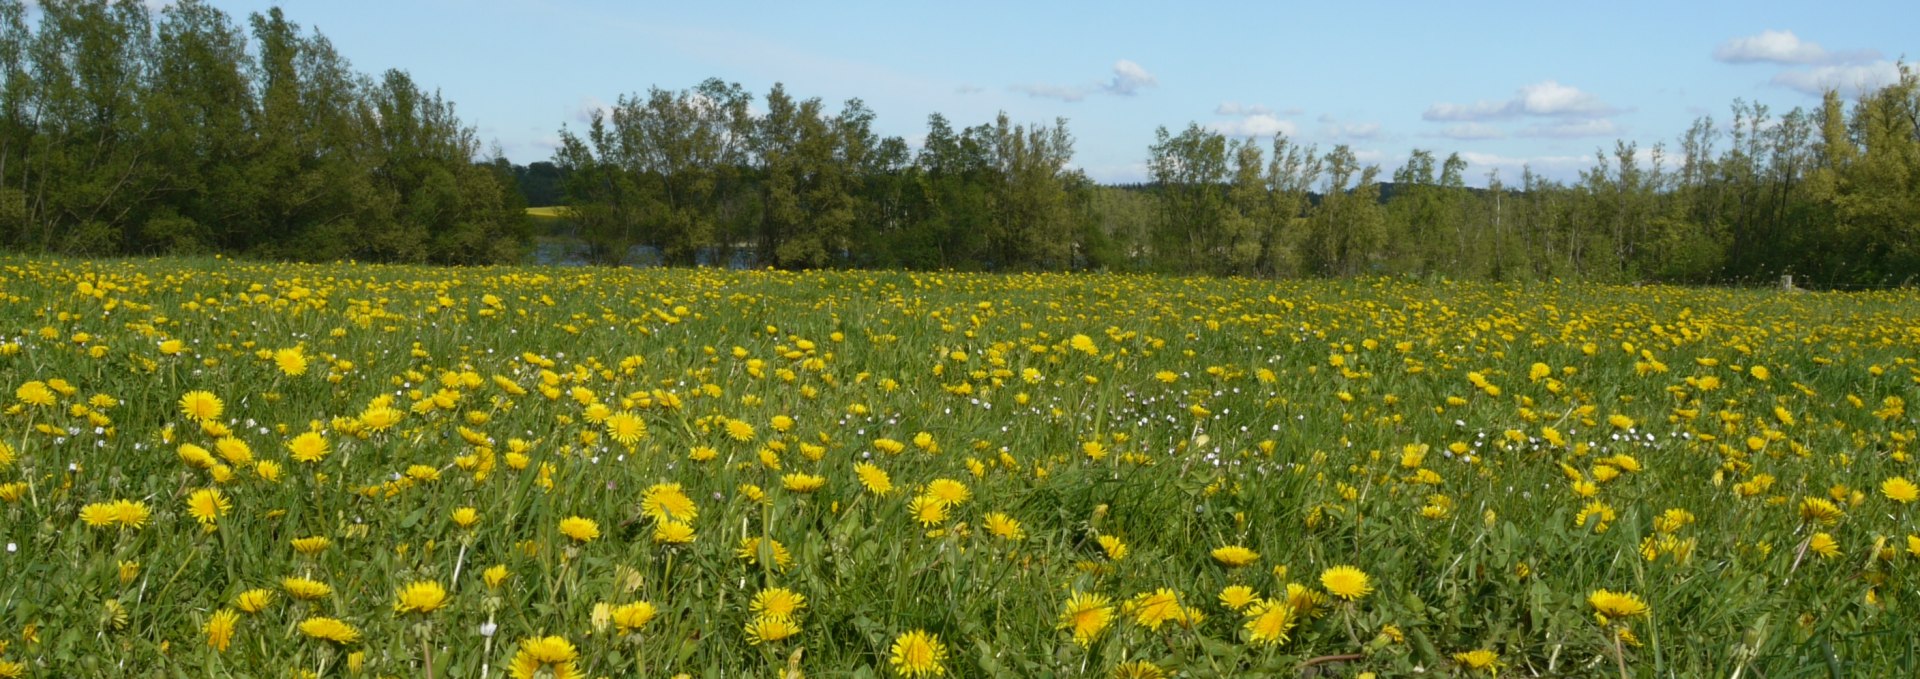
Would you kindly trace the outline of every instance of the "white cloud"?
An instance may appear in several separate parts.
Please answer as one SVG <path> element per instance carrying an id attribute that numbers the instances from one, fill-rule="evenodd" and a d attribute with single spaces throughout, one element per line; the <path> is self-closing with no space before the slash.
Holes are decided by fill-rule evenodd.
<path id="1" fill-rule="evenodd" d="M 583 124 L 590 124 L 594 112 L 598 111 L 604 116 L 610 118 L 612 113 L 612 107 L 603 100 L 595 96 L 588 95 L 581 98 L 572 115 L 574 119 Z"/>
<path id="2" fill-rule="evenodd" d="M 1140 90 L 1158 85 L 1157 78 L 1138 64 L 1122 58 L 1115 63 L 1112 77 L 1108 82 L 1082 85 L 1028 84 L 1010 86 L 1010 90 L 1026 94 L 1032 97 L 1057 99 L 1069 103 L 1082 101 L 1092 94 L 1101 93 L 1117 96 L 1132 96 Z"/>
<path id="3" fill-rule="evenodd" d="M 1878 52 L 1870 49 L 1832 52 L 1815 43 L 1801 40 L 1791 31 L 1766 30 L 1756 35 L 1731 39 L 1714 48 L 1713 56 L 1716 60 L 1727 63 L 1766 63 L 1812 65 L 1872 61 L 1881 57 Z"/>
<path id="4" fill-rule="evenodd" d="M 1458 154 L 1469 164 L 1470 174 L 1484 175 L 1486 169 L 1500 168 L 1510 185 L 1519 181 L 1519 170 L 1530 166 L 1537 173 L 1551 177 L 1566 178 L 1591 165 L 1593 161 L 1592 156 L 1544 156 L 1518 157 L 1487 153 L 1465 151 Z"/>
<path id="5" fill-rule="evenodd" d="M 1330 122 L 1323 130 L 1324 134 L 1329 137 L 1348 139 L 1371 139 L 1379 137 L 1382 131 L 1382 124 L 1375 122 L 1343 123 L 1324 120 L 1321 122 Z"/>
<path id="6" fill-rule="evenodd" d="M 985 91 L 984 88 L 975 85 L 967 84 L 959 85 L 955 90 L 955 94 L 966 95 L 977 94 Z"/>
<path id="7" fill-rule="evenodd" d="M 1462 122 L 1512 118 L 1526 116 L 1579 118 L 1600 118 L 1618 113 L 1622 110 L 1609 105 L 1592 94 L 1550 79 L 1521 87 L 1511 99 L 1504 101 L 1481 101 L 1469 104 L 1436 103 L 1423 113 L 1423 118 L 1430 121 L 1453 121 Z"/>
<path id="8" fill-rule="evenodd" d="M 1255 104 L 1248 105 L 1230 101 L 1226 101 L 1218 105 L 1214 111 L 1216 115 L 1226 116 L 1273 115 L 1275 112 L 1267 106 Z"/>
<path id="9" fill-rule="evenodd" d="M 1562 121 L 1528 127 L 1519 131 L 1518 136 L 1526 137 L 1567 138 L 1600 137 L 1617 136 L 1620 130 L 1611 120 L 1605 119 L 1578 120 Z"/>
<path id="10" fill-rule="evenodd" d="M 1102 87 L 1104 91 L 1117 96 L 1133 96 L 1139 89 L 1157 86 L 1157 78 L 1133 61 L 1121 59 L 1113 67 L 1114 75 L 1109 83 Z"/>
<path id="11" fill-rule="evenodd" d="M 1506 137 L 1506 133 L 1498 128 L 1487 124 L 1468 122 L 1448 126 L 1439 132 L 1439 136 L 1459 140 L 1479 140 L 1500 139 Z"/>
<path id="12" fill-rule="evenodd" d="M 1377 165 L 1386 160 L 1386 154 L 1380 150 L 1363 149 L 1353 151 L 1354 159 L 1362 165 Z"/>
<path id="13" fill-rule="evenodd" d="M 1829 89 L 1837 90 L 1844 96 L 1850 97 L 1896 83 L 1900 77 L 1899 65 L 1890 61 L 1879 61 L 1874 63 L 1851 65 L 1833 65 L 1783 71 L 1775 75 L 1771 80 L 1772 84 L 1796 90 L 1811 95 L 1819 96 Z"/>
<path id="14" fill-rule="evenodd" d="M 1207 128 L 1224 135 L 1238 137 L 1271 137 L 1277 134 L 1291 137 L 1297 134 L 1297 126 L 1291 121 L 1281 119 L 1273 115 L 1264 113 L 1245 116 L 1235 120 L 1208 123 Z"/>

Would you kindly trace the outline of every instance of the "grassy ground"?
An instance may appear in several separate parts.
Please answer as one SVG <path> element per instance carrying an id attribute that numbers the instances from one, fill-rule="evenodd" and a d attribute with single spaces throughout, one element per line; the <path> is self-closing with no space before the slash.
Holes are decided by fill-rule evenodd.
<path id="1" fill-rule="evenodd" d="M 1920 297 L 1910 292 L 1831 294 L 1546 285 L 1412 284 L 1382 280 L 1282 282 L 1107 276 L 263 265 L 214 260 L 88 261 L 0 260 L 0 436 L 0 677 L 27 676 L 484 676 L 931 676 L 1374 676 L 1499 674 L 1510 676 L 1892 676 L 1920 661 L 1912 461 Z"/>

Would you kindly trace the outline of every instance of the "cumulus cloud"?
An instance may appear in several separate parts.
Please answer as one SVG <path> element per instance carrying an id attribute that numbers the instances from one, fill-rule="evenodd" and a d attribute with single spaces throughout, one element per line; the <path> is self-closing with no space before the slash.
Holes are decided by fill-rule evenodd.
<path id="1" fill-rule="evenodd" d="M 1849 97 L 1896 83 L 1900 77 L 1899 65 L 1890 61 L 1879 61 L 1865 64 L 1832 65 L 1782 71 L 1771 79 L 1772 84 L 1819 97 L 1830 89 Z"/>
<path id="2" fill-rule="evenodd" d="M 1600 118 L 1622 112 L 1592 94 L 1552 80 L 1522 86 L 1512 98 L 1504 101 L 1481 101 L 1469 104 L 1436 103 L 1423 113 L 1423 118 L 1430 121 L 1465 122 L 1505 119 L 1527 116 L 1581 118 Z"/>
<path id="3" fill-rule="evenodd" d="M 1121 59 L 1114 64 L 1111 78 L 1106 82 L 1083 85 L 1031 84 L 1014 85 L 1009 88 L 1013 91 L 1023 93 L 1032 97 L 1057 99 L 1066 102 L 1077 102 L 1085 100 L 1089 95 L 1097 93 L 1115 96 L 1133 96 L 1141 90 L 1157 86 L 1157 77 L 1132 60 Z"/>
<path id="4" fill-rule="evenodd" d="M 1122 59 L 1115 63 L 1113 78 L 1101 88 L 1108 93 L 1118 96 L 1132 96 L 1140 89 L 1157 86 L 1157 78 L 1133 61 Z"/>
<path id="5" fill-rule="evenodd" d="M 1207 124 L 1207 128 L 1224 135 L 1238 137 L 1271 137 L 1277 135 L 1293 136 L 1297 134 L 1297 126 L 1291 121 L 1285 120 L 1268 113 L 1259 113 L 1228 121 L 1218 121 Z"/>
<path id="6" fill-rule="evenodd" d="M 1730 39 L 1716 47 L 1713 53 L 1714 59 L 1727 63 L 1767 63 L 1801 65 L 1813 65 L 1864 62 L 1879 60 L 1880 53 L 1872 49 L 1836 52 L 1828 50 L 1816 43 L 1802 40 L 1791 31 L 1766 30 L 1756 35 Z"/>
<path id="7" fill-rule="evenodd" d="M 1497 127 L 1481 123 L 1468 122 L 1448 126 L 1440 131 L 1438 135 L 1446 138 L 1460 140 L 1485 140 L 1506 138 L 1506 133 Z"/>

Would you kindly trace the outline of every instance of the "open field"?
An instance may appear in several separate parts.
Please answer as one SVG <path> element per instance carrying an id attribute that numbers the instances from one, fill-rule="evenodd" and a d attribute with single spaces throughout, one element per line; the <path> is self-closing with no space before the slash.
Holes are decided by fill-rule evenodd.
<path id="1" fill-rule="evenodd" d="M 1286 282 L 1106 276 L 271 265 L 214 260 L 100 261 L 0 260 L 0 676 L 792 676 L 1474 676 L 1891 676 L 1920 664 L 1920 544 L 1913 462 L 1920 296 L 1911 291 L 1846 294 L 1548 285 L 1416 284 L 1384 280 Z"/>

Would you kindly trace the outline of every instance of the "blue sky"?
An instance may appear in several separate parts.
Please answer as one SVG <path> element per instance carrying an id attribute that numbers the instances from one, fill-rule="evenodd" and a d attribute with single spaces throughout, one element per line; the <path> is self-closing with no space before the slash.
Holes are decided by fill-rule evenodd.
<path id="1" fill-rule="evenodd" d="M 289 19 L 326 34 L 361 72 L 401 67 L 457 103 L 461 117 L 518 163 L 547 159 L 562 123 L 578 128 L 591 108 L 655 85 L 680 90 L 711 76 L 739 83 L 758 96 L 780 81 L 795 95 L 837 102 L 859 96 L 878 114 L 878 131 L 918 142 L 928 114 L 940 111 L 958 127 L 990 121 L 1001 110 L 1018 121 L 1043 122 L 1066 116 L 1077 141 L 1075 162 L 1098 181 L 1139 181 L 1156 126 L 1178 129 L 1192 121 L 1233 134 L 1266 137 L 1278 132 L 1325 149 L 1343 142 L 1390 173 L 1414 147 L 1464 154 L 1474 185 L 1495 167 L 1511 182 L 1524 162 L 1550 177 L 1570 179 L 1616 139 L 1669 144 L 1700 114 L 1725 124 L 1734 98 L 1765 103 L 1777 112 L 1817 104 L 1820 88 L 1881 84 L 1894 76 L 1896 59 L 1919 56 L 1912 3 L 1607 2 L 1291 3 L 981 2 L 683 2 L 398 0 L 284 3 Z M 213 0 L 239 20 L 271 3 Z"/>

